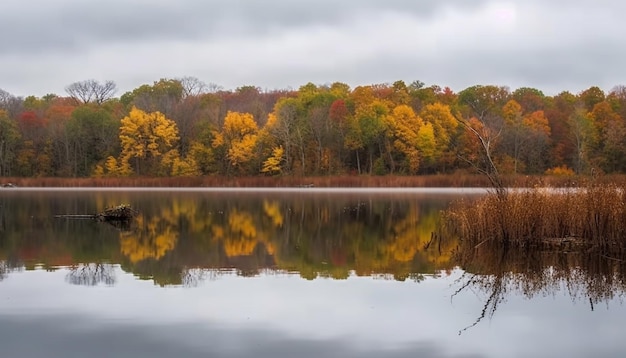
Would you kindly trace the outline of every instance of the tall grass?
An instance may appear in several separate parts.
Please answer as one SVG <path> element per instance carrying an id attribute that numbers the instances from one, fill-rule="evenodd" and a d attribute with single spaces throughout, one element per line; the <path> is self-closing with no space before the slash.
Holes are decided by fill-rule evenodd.
<path id="1" fill-rule="evenodd" d="M 598 248 L 602 250 L 624 250 L 626 246 L 626 186 L 596 183 L 574 188 L 537 188 L 514 190 L 509 191 L 503 195 L 490 194 L 472 201 L 462 201 L 455 204 L 444 213 L 444 232 L 460 238 L 464 249 L 477 248 L 487 243 L 510 247 L 567 248 L 578 246 Z"/>

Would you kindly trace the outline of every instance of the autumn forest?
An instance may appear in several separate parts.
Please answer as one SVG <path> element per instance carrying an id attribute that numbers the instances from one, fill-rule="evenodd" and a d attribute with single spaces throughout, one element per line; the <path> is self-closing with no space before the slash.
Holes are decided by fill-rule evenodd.
<path id="1" fill-rule="evenodd" d="M 295 90 L 264 90 L 248 85 L 229 92 L 191 77 L 179 79 L 164 79 L 141 86 L 118 97 L 116 83 L 88 80 L 69 84 L 64 95 L 18 97 L 0 89 L 0 176 L 27 177 L 153 177 L 220 175 L 235 176 L 400 175 L 471 173 L 484 166 L 480 138 L 487 139 L 495 164 L 503 174 L 587 174 L 594 170 L 605 173 L 626 173 L 626 87 L 618 86 L 607 93 L 595 86 L 576 94 L 565 91 L 551 97 L 534 88 L 511 89 L 502 86 L 476 85 L 457 92 L 418 81 L 408 84 L 402 81 L 351 88 L 342 82 L 329 85 L 306 84 Z"/>

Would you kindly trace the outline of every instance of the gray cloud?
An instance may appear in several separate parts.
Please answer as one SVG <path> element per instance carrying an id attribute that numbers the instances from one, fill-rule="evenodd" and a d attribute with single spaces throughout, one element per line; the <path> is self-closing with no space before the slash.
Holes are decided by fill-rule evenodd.
<path id="1" fill-rule="evenodd" d="M 353 85 L 419 79 L 427 83 L 450 87 L 457 91 L 474 84 L 490 84 L 537 87 L 552 95 L 564 90 L 575 92 L 596 84 L 607 90 L 617 84 L 626 83 L 626 50 L 622 45 L 626 32 L 620 17 L 626 10 L 626 3 L 607 0 L 543 1 L 452 0 L 448 1 L 364 0 L 344 1 L 320 0 L 285 1 L 219 0 L 203 1 L 183 0 L 86 2 L 77 0 L 43 1 L 4 0 L 0 5 L 0 88 L 19 95 L 58 93 L 69 83 L 90 78 L 116 80 L 120 93 L 165 77 L 193 76 L 231 88 L 251 84 L 270 89 L 299 86 L 307 82 L 322 83 L 343 81 Z"/>
<path id="2" fill-rule="evenodd" d="M 300 1 L 271 0 L 267 1 L 236 0 L 232 1 L 206 1 L 200 2 L 192 0 L 174 1 L 126 1 L 88 2 L 75 0 L 55 1 L 31 0 L 32 6 L 25 6 L 23 1 L 10 0 L 0 5 L 0 41 L 3 45 L 0 51 L 9 54 L 31 54 L 54 50 L 79 50 L 84 46 L 91 46 L 100 43 L 120 42 L 157 41 L 177 39 L 193 40 L 240 35 L 262 35 L 271 31 L 314 26 L 335 26 L 366 13 L 398 12 L 425 19 L 432 17 L 444 8 L 440 2 L 407 2 L 403 0 L 390 0 L 383 2 L 373 0 L 359 1 L 306 0 Z M 460 0 L 448 1 L 446 6 L 468 7 L 468 2 Z M 482 1 L 474 1 L 471 6 L 475 6 Z"/>
<path id="3" fill-rule="evenodd" d="M 63 316 L 38 317 L 19 319 L 9 316 L 2 316 L 0 322 L 0 342 L 3 355 L 10 357 L 109 357 L 136 357 L 140 356 L 157 358 L 164 357 L 228 357 L 232 358 L 247 357 L 269 358 L 282 357 L 340 357 L 344 358 L 359 357 L 365 358 L 372 357 L 406 358 L 411 357 L 440 358 L 479 358 L 483 355 L 474 354 L 450 355 L 441 347 L 432 342 L 426 342 L 396 349 L 383 349 L 356 347 L 339 340 L 311 340 L 290 338 L 278 332 L 247 330 L 231 330 L 192 324 L 158 325 L 145 326 L 141 325 L 87 323 L 83 317 Z"/>

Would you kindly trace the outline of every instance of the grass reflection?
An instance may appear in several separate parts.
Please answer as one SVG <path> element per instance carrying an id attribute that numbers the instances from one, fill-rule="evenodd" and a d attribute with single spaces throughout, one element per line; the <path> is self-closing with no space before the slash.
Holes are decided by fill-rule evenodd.
<path id="1" fill-rule="evenodd" d="M 457 282 L 459 286 L 455 295 L 466 290 L 470 290 L 485 297 L 483 308 L 475 322 L 458 333 L 460 333 L 476 325 L 486 317 L 493 317 L 501 303 L 505 302 L 509 295 L 521 295 L 528 298 L 539 296 L 552 295 L 558 292 L 565 292 L 574 300 L 588 301 L 590 309 L 594 310 L 599 303 L 605 303 L 624 296 L 626 292 L 626 261 L 582 248 L 573 251 L 565 250 L 507 249 L 495 243 L 483 245 L 475 249 L 458 251 L 458 259 L 461 267 L 465 272 Z"/>

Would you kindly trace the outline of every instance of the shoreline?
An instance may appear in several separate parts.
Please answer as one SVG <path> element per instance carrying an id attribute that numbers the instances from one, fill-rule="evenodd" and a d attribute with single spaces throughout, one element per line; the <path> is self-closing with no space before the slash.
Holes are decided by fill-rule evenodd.
<path id="1" fill-rule="evenodd" d="M 191 177 L 141 177 L 119 178 L 67 178 L 45 177 L 28 178 L 14 177 L 0 177 L 0 190 L 14 187 L 21 188 L 172 188 L 289 188 L 307 189 L 328 188 L 489 188 L 490 184 L 486 176 L 475 174 L 448 174 L 446 175 L 392 176 L 330 176 L 308 177 L 287 176 L 273 177 L 229 177 L 213 176 Z M 542 175 L 534 176 L 518 175 L 504 177 L 504 183 L 509 187 L 531 188 L 536 187 L 575 187 L 590 181 L 590 178 L 581 176 L 548 176 Z M 626 183 L 626 175 L 613 175 L 593 179 L 600 183 Z"/>

